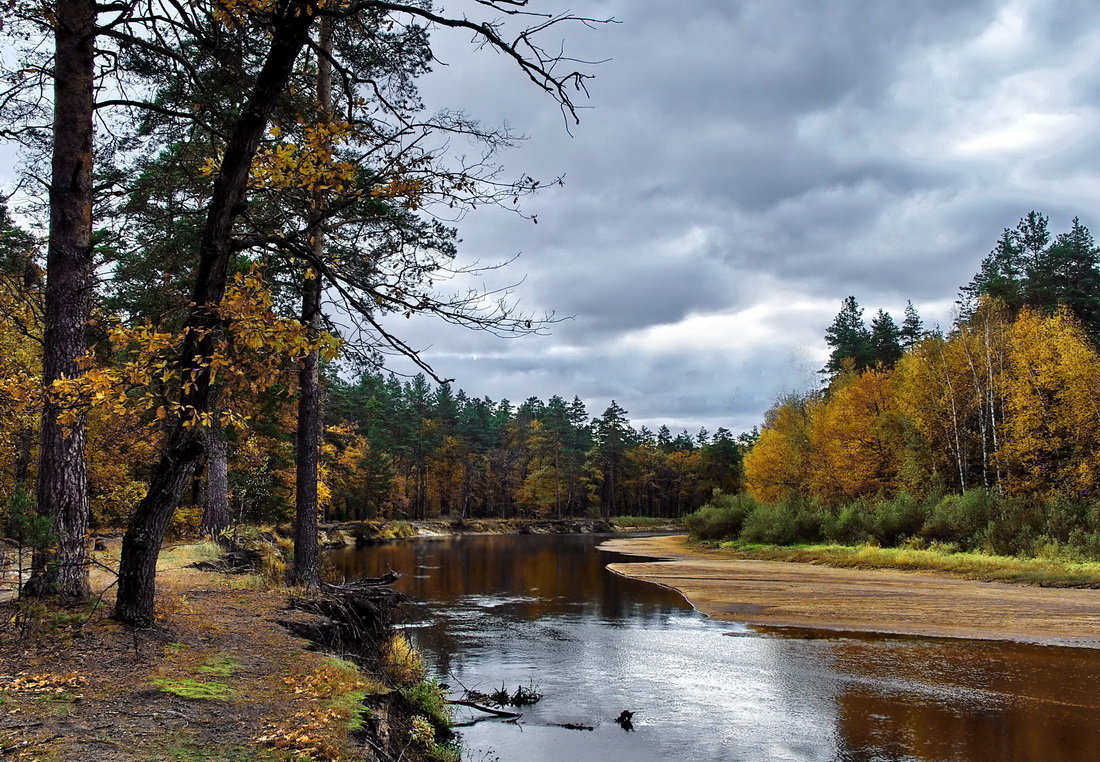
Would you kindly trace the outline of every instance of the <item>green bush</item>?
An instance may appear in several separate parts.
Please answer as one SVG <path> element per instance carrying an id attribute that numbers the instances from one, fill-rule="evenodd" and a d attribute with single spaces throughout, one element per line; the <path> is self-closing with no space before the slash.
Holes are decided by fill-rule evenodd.
<path id="1" fill-rule="evenodd" d="M 797 496 L 791 496 L 774 505 L 760 505 L 745 518 L 740 537 L 744 542 L 780 545 L 812 542 L 821 540 L 824 514 L 822 510 L 811 504 L 804 498 Z"/>
<path id="2" fill-rule="evenodd" d="M 1049 504 L 1033 499 L 993 494 L 991 502 L 992 513 L 981 543 L 981 549 L 999 555 L 1036 555 L 1042 545 L 1052 540 L 1060 545 L 1060 537 L 1050 537 L 1046 520 Z M 1068 531 L 1063 536 L 1068 537 Z"/>
<path id="3" fill-rule="evenodd" d="M 929 517 L 920 531 L 927 540 L 956 543 L 962 547 L 969 549 L 980 547 L 984 541 L 985 532 L 994 514 L 996 497 L 990 490 L 980 488 L 966 491 L 962 494 L 948 494 L 932 507 Z"/>
<path id="4" fill-rule="evenodd" d="M 854 501 L 843 506 L 834 514 L 827 515 L 823 520 L 822 531 L 826 539 L 843 544 L 859 544 L 864 543 L 871 539 L 874 531 L 871 517 L 866 505 L 863 501 Z"/>
<path id="5" fill-rule="evenodd" d="M 925 523 L 928 513 L 926 506 L 910 494 L 902 493 L 889 500 L 881 499 L 874 501 L 872 509 L 873 535 L 882 546 L 890 547 L 895 546 L 907 538 L 917 535 Z"/>
<path id="6" fill-rule="evenodd" d="M 729 495 L 716 491 L 710 503 L 683 518 L 683 523 L 695 537 L 705 540 L 735 539 L 740 535 L 747 516 L 762 507 L 753 498 L 745 494 Z"/>

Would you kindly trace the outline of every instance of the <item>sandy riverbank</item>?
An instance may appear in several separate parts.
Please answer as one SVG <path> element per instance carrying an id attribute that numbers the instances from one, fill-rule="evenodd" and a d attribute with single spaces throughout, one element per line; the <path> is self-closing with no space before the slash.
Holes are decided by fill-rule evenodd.
<path id="1" fill-rule="evenodd" d="M 928 636 L 1002 640 L 1100 649 L 1100 590 L 1056 589 L 967 580 L 916 572 L 842 569 L 799 563 L 734 559 L 722 551 L 689 546 L 684 535 L 673 536 L 616 538 L 600 546 L 621 553 L 667 559 L 608 565 L 613 572 L 668 586 L 682 592 L 698 610 L 715 618 L 758 625 L 830 629 Z"/>

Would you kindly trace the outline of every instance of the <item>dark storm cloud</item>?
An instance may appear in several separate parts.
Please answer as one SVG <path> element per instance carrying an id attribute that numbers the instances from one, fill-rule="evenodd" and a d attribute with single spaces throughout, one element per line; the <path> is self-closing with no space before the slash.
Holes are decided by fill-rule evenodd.
<path id="1" fill-rule="evenodd" d="M 531 138 L 505 157 L 508 167 L 545 177 L 565 174 L 565 184 L 527 202 L 539 225 L 490 211 L 470 215 L 462 224 L 464 251 L 487 262 L 523 252 L 511 274 L 527 273 L 519 292 L 526 307 L 576 317 L 555 327 L 553 336 L 504 342 L 416 324 L 411 330 L 437 364 L 470 392 L 504 398 L 580 394 L 596 415 L 614 397 L 639 422 L 749 428 L 780 391 L 817 384 L 826 352 L 821 335 L 846 295 L 854 294 L 871 314 L 879 305 L 898 315 L 911 298 L 930 324 L 947 324 L 958 286 L 967 282 L 1000 232 L 1033 207 L 1049 213 L 1056 230 L 1064 229 L 1076 213 L 1088 224 L 1100 200 L 1096 163 L 1100 109 L 1100 6 L 1078 0 L 887 2 L 772 0 L 685 4 L 639 0 L 591 4 L 622 24 L 568 34 L 567 49 L 586 59 L 611 59 L 595 68 L 591 106 L 570 138 L 554 105 L 534 92 L 500 56 L 469 54 L 462 39 L 436 35 L 449 68 L 426 84 L 429 103 L 460 105 L 489 122 L 507 120 Z"/>

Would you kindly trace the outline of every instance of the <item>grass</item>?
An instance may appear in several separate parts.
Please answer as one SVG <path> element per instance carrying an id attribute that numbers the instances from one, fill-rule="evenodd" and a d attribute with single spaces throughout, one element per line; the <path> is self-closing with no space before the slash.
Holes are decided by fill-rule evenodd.
<path id="1" fill-rule="evenodd" d="M 198 671 L 204 674 L 220 677 L 227 677 L 231 676 L 239 665 L 239 661 L 234 657 L 223 654 L 217 654 L 198 667 Z"/>
<path id="2" fill-rule="evenodd" d="M 446 694 L 437 681 L 426 678 L 414 684 L 401 689 L 401 692 L 417 710 L 434 724 L 441 727 L 449 727 L 453 720 L 451 711 L 447 701 Z"/>
<path id="3" fill-rule="evenodd" d="M 751 544 L 738 541 L 728 541 L 719 543 L 703 543 L 729 552 L 739 558 L 799 562 L 854 569 L 890 569 L 944 573 L 969 579 L 1029 584 L 1047 587 L 1074 588 L 1100 588 L 1100 562 L 1080 562 L 995 555 L 975 552 L 958 552 L 933 546 L 927 549 L 883 548 L 871 545 L 850 546 L 834 544 L 814 544 L 783 546 Z"/>
<path id="4" fill-rule="evenodd" d="M 161 550 L 158 560 L 158 564 L 173 569 L 180 569 L 202 561 L 215 562 L 222 554 L 222 548 L 215 542 L 206 541 L 193 543 L 167 546 Z"/>
<path id="5" fill-rule="evenodd" d="M 323 699 L 326 706 L 342 716 L 347 717 L 346 726 L 349 732 L 360 729 L 370 711 L 363 703 L 365 699 L 371 696 L 386 693 L 390 690 L 381 683 L 364 675 L 355 664 L 339 657 L 325 657 L 325 664 L 329 668 L 331 677 L 329 682 L 333 687 L 329 695 Z"/>
<path id="6" fill-rule="evenodd" d="M 616 526 L 621 527 L 648 528 L 651 527 L 660 527 L 679 523 L 677 519 L 626 515 L 628 516 L 617 516 L 610 519 L 611 523 Z"/>

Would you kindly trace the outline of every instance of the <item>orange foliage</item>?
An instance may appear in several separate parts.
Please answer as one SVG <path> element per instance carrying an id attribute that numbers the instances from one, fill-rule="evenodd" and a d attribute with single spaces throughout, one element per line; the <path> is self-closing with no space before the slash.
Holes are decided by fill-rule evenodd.
<path id="1" fill-rule="evenodd" d="M 896 444 L 889 430 L 893 393 L 890 373 L 879 370 L 871 370 L 848 378 L 843 385 L 835 385 L 828 398 L 814 405 L 810 410 L 809 443 L 812 454 L 810 462 L 809 487 L 813 493 L 830 502 L 893 490 L 897 473 Z"/>

